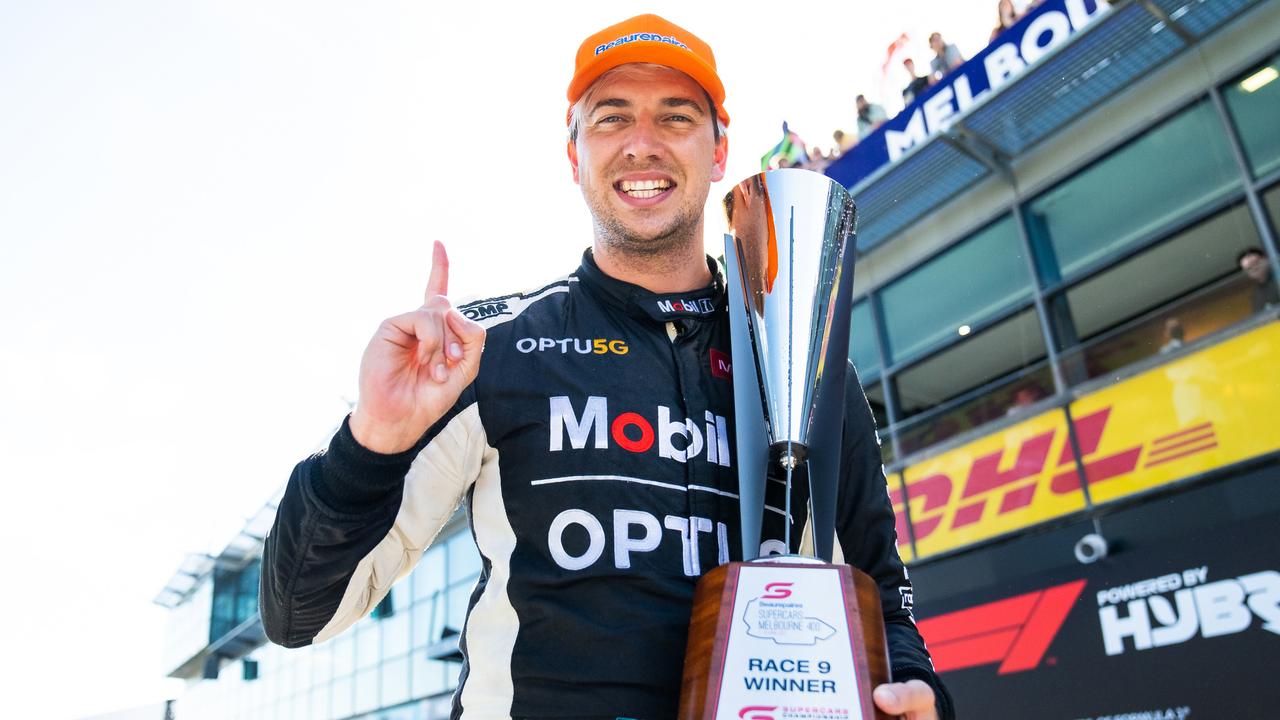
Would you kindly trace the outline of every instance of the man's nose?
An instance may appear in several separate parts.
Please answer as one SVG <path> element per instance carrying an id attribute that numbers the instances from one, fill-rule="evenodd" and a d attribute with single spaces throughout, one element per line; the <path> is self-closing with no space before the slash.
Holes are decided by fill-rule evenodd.
<path id="1" fill-rule="evenodd" d="M 663 147 L 656 121 L 650 118 L 642 118 L 633 124 L 628 133 L 627 141 L 624 146 L 624 152 L 630 160 L 644 160 L 661 157 L 663 153 Z"/>

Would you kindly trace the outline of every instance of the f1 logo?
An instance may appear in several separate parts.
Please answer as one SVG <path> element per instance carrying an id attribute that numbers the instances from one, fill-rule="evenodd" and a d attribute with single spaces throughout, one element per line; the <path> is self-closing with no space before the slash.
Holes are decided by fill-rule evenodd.
<path id="1" fill-rule="evenodd" d="M 773 582 L 765 585 L 766 594 L 762 595 L 760 599 L 778 600 L 785 599 L 791 596 L 792 592 L 791 587 L 794 583 L 792 582 Z"/>
<path id="2" fill-rule="evenodd" d="M 739 711 L 738 717 L 744 720 L 775 720 L 773 713 L 777 708 L 777 706 L 746 706 Z"/>

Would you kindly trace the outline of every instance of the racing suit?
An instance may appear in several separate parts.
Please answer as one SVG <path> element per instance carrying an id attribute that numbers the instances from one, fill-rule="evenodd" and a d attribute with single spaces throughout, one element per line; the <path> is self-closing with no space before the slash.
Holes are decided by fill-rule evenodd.
<path id="1" fill-rule="evenodd" d="M 607 277 L 587 252 L 577 272 L 536 291 L 480 301 L 458 308 L 488 328 L 478 376 L 449 411 L 407 452 L 382 456 L 358 445 L 345 421 L 327 449 L 295 466 L 265 546 L 260 597 L 262 618 L 270 640 L 290 648 L 330 639 L 364 615 L 409 571 L 462 501 L 483 563 L 460 642 L 465 659 L 454 701 L 453 718 L 642 718 L 660 720 L 676 717 L 693 590 L 701 573 L 727 561 L 741 559 L 726 299 L 720 275 L 710 260 L 714 283 L 699 291 L 665 296 Z M 937 678 L 911 616 L 911 586 L 895 547 L 895 527 L 869 406 L 851 372 L 836 536 L 846 561 L 870 574 L 880 587 L 894 680 L 922 679 L 933 686 L 944 718 L 951 714 L 949 698 Z M 770 483 L 762 543 L 781 551 L 785 516 L 782 484 Z M 795 496 L 791 508 L 804 508 L 804 496 Z"/>

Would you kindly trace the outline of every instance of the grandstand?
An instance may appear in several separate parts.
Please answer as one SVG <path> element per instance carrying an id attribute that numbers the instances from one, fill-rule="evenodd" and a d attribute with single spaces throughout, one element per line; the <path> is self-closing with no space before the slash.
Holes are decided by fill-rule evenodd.
<path id="1" fill-rule="evenodd" d="M 900 549 L 919 588 L 915 599 L 922 630 L 965 716 L 1074 718 L 1149 713 L 1151 717 L 1252 716 L 1280 700 L 1256 658 L 1275 651 L 1273 592 L 1280 592 L 1276 528 L 1279 512 L 1280 325 L 1276 323 L 1277 227 L 1280 220 L 1280 56 L 1280 3 L 1238 0 L 1101 2 L 1044 2 L 825 170 L 853 191 L 860 213 L 852 353 L 882 428 L 890 489 L 899 517 Z M 1241 272 L 1242 254 L 1253 248 L 1270 272 Z"/>

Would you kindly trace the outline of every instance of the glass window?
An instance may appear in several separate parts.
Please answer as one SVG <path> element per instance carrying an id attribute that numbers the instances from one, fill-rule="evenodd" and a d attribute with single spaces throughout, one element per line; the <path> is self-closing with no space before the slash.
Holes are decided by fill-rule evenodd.
<path id="1" fill-rule="evenodd" d="M 880 359 L 876 344 L 874 323 L 872 317 L 870 301 L 863 299 L 852 306 L 851 317 L 850 357 L 863 383 L 877 379 L 880 371 Z"/>
<path id="2" fill-rule="evenodd" d="M 1225 134 L 1211 104 L 1206 99 L 1170 119 L 1035 199 L 1028 205 L 1028 229 L 1037 248 L 1045 248 L 1057 261 L 1042 268 L 1050 282 L 1069 276 L 1137 242 L 1191 210 L 1219 198 L 1239 184 L 1240 177 L 1232 159 Z"/>
<path id="3" fill-rule="evenodd" d="M 1000 417 L 1054 393 L 1051 371 L 1045 361 L 1046 350 L 1040 325 L 1034 309 L 1028 309 L 948 349 L 902 371 L 894 376 L 902 418 L 921 417 L 898 423 L 897 429 L 902 452 L 910 453 Z"/>
<path id="4" fill-rule="evenodd" d="M 463 584 L 455 587 L 448 592 L 446 625 L 454 630 L 459 632 L 463 629 L 472 588 L 468 585 Z"/>
<path id="5" fill-rule="evenodd" d="M 1202 222 L 1141 253 L 1074 286 L 1053 300 L 1057 317 L 1069 317 L 1071 327 L 1058 329 L 1062 340 L 1080 339 L 1084 346 L 1063 356 L 1063 366 L 1071 383 L 1097 377 L 1144 358 L 1172 350 L 1251 315 L 1253 286 L 1238 269 L 1235 259 L 1242 249 L 1260 244 L 1258 233 L 1244 205 L 1239 205 Z"/>
<path id="6" fill-rule="evenodd" d="M 478 575 L 481 569 L 481 562 L 479 554 L 469 533 L 465 532 L 458 532 L 448 539 L 447 543 L 448 549 L 448 581 L 451 586 L 461 581 L 474 582 L 474 578 Z"/>
<path id="7" fill-rule="evenodd" d="M 356 635 L 356 669 L 365 668 L 378 662 L 380 655 L 381 623 L 372 623 L 363 620 L 355 629 Z"/>
<path id="8" fill-rule="evenodd" d="M 348 675 L 335 678 L 332 687 L 331 710 L 334 717 L 347 717 L 353 713 L 354 698 L 353 677 Z"/>
<path id="9" fill-rule="evenodd" d="M 415 649 L 427 646 L 439 640 L 445 620 L 444 605 L 444 595 L 443 592 L 427 600 L 420 600 L 413 608 L 413 645 Z"/>
<path id="10" fill-rule="evenodd" d="M 293 696 L 286 701 L 282 709 L 286 711 L 279 716 L 288 717 L 294 720 L 311 720 L 317 716 L 310 707 L 310 693 L 304 693 L 302 694 Z"/>
<path id="11" fill-rule="evenodd" d="M 1277 130 L 1277 122 L 1280 117 L 1280 54 L 1262 65 L 1251 69 L 1223 89 L 1223 95 L 1237 129 L 1248 160 L 1255 176 L 1262 176 L 1280 168 L 1280 134 Z"/>
<path id="12" fill-rule="evenodd" d="M 446 674 L 446 661 L 428 659 L 424 652 L 418 651 L 411 656 L 412 679 L 412 694 L 416 697 L 424 697 L 438 694 L 448 689 Z"/>
<path id="13" fill-rule="evenodd" d="M 381 668 L 381 705 L 385 707 L 405 702 L 410 699 L 410 669 L 408 656 L 386 662 Z"/>
<path id="14" fill-rule="evenodd" d="M 410 629 L 410 612 L 406 610 L 398 613 L 382 622 L 383 645 L 382 652 L 382 658 L 393 658 L 407 653 L 410 649 L 411 634 Z"/>
<path id="15" fill-rule="evenodd" d="M 333 669 L 333 643 L 322 643 L 318 645 L 312 645 L 310 649 L 311 663 L 310 681 L 312 686 L 328 683 L 332 679 Z"/>
<path id="16" fill-rule="evenodd" d="M 355 712 L 367 712 L 378 707 L 379 703 L 379 667 L 372 667 L 357 672 L 355 679 Z"/>
<path id="17" fill-rule="evenodd" d="M 290 694 L 296 694 L 304 692 L 310 688 L 309 653 L 304 652 L 291 653 L 286 659 L 284 664 L 283 681 L 284 692 Z"/>
<path id="18" fill-rule="evenodd" d="M 353 633 L 348 631 L 331 640 L 332 650 L 333 669 L 332 674 L 334 678 L 348 676 L 354 671 L 354 638 Z"/>
<path id="19" fill-rule="evenodd" d="M 1006 216 L 887 286 L 881 295 L 888 346 L 886 350 L 891 362 L 897 362 L 914 356 L 945 340 L 967 334 L 971 326 L 1012 305 L 1030 299 L 1033 293 L 1031 278 L 1012 217 Z"/>
<path id="20" fill-rule="evenodd" d="M 392 600 L 392 607 L 395 612 L 405 612 L 410 608 L 412 601 L 413 590 L 411 581 L 405 579 L 401 579 L 393 584 L 389 595 Z"/>
<path id="21" fill-rule="evenodd" d="M 1280 231 L 1280 185 L 1276 185 L 1265 192 L 1262 198 L 1271 222 L 1271 227 L 1276 230 Z"/>
<path id="22" fill-rule="evenodd" d="M 329 683 L 316 686 L 311 692 L 311 708 L 314 714 L 314 717 L 323 719 L 331 717 L 331 695 L 332 691 Z"/>
<path id="23" fill-rule="evenodd" d="M 445 549 L 443 543 L 432 546 L 425 551 L 420 561 L 412 572 L 412 578 L 415 598 L 419 599 L 428 597 L 445 587 Z"/>

